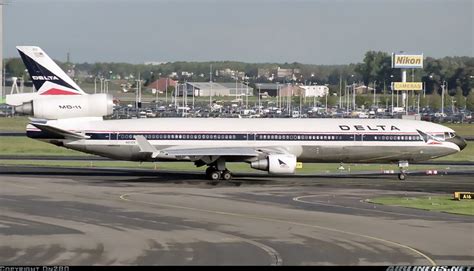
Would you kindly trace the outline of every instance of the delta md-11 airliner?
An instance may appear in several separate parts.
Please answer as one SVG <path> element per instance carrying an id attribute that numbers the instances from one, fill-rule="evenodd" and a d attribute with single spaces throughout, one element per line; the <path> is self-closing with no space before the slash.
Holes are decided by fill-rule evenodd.
<path id="1" fill-rule="evenodd" d="M 33 117 L 27 127 L 27 136 L 59 146 L 114 159 L 136 161 L 191 161 L 197 166 L 207 166 L 206 175 L 211 181 L 228 180 L 232 179 L 232 174 L 226 167 L 226 162 L 247 162 L 251 168 L 266 171 L 271 174 L 294 174 L 298 162 L 336 163 L 398 163 L 401 170 L 398 176 L 403 180 L 406 176 L 406 168 L 410 162 L 427 160 L 460 152 L 467 143 L 451 129 L 438 124 L 421 121 L 393 119 L 273 119 L 169 118 L 105 120 L 101 117 L 112 114 L 113 108 L 113 98 L 107 94 L 86 94 L 41 48 L 33 46 L 19 46 L 17 48 L 27 68 L 37 92 L 7 95 L 7 103 L 15 106 L 16 111 L 29 114 Z"/>

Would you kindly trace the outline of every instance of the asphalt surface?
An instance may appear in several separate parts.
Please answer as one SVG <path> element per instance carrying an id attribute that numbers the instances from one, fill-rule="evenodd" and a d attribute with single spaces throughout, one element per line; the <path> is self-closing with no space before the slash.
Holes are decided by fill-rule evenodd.
<path id="1" fill-rule="evenodd" d="M 76 155 L 72 155 L 66 156 L 60 155 L 0 155 L 0 160 L 30 160 L 65 161 L 118 161 L 109 158 L 93 155 L 86 155 L 82 156 Z M 415 165 L 413 164 L 422 165 L 437 165 L 460 166 L 474 166 L 474 162 L 470 161 L 441 161 L 431 160 L 429 161 L 413 162 L 409 164 Z"/>
<path id="2" fill-rule="evenodd" d="M 103 264 L 122 265 L 127 264 L 150 265 L 399 265 L 474 265 L 474 217 L 370 204 L 365 199 L 386 195 L 409 196 L 446 194 L 456 191 L 474 191 L 474 179 L 471 174 L 427 176 L 409 176 L 408 181 L 398 181 L 395 176 L 367 176 L 339 177 L 303 176 L 279 178 L 263 175 L 237 175 L 235 182 L 213 186 L 204 181 L 201 173 L 186 173 L 145 170 L 106 169 L 49 168 L 0 166 L 0 263 L 8 265 L 57 265 L 61 264 L 82 265 Z"/>

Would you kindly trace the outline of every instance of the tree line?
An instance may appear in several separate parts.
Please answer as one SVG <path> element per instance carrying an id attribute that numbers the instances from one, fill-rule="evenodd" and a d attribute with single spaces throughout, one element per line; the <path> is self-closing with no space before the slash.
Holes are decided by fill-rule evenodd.
<path id="1" fill-rule="evenodd" d="M 367 51 L 362 63 L 342 65 L 324 65 L 304 64 L 296 62 L 290 63 L 248 63 L 233 61 L 194 62 L 172 62 L 155 65 L 120 63 L 73 63 L 56 62 L 65 70 L 74 69 L 76 75 L 83 74 L 90 75 L 80 80 L 91 80 L 95 77 L 136 79 L 139 74 L 145 85 L 160 77 L 164 77 L 176 71 L 179 81 L 210 81 L 211 64 L 213 81 L 230 81 L 229 77 L 215 75 L 215 71 L 227 69 L 244 72 L 250 84 L 269 82 L 313 84 L 327 84 L 332 93 L 338 93 L 339 89 L 354 83 L 367 85 L 371 87 L 375 86 L 378 93 L 389 93 L 391 82 L 401 81 L 401 70 L 391 68 L 391 55 L 385 52 L 377 51 Z M 449 57 L 439 58 L 425 57 L 423 69 L 410 69 L 407 73 L 407 81 L 423 82 L 425 87 L 425 95 L 437 95 L 441 94 L 442 85 L 446 86 L 446 94 L 457 99 L 446 99 L 447 104 L 452 100 L 456 100 L 458 104 L 463 102 L 469 109 L 474 110 L 473 87 L 474 89 L 474 57 Z M 274 69 L 278 67 L 288 69 L 299 69 L 299 74 L 294 78 L 277 78 L 272 81 L 265 77 L 258 77 L 258 69 Z M 12 58 L 5 61 L 6 76 L 15 76 L 20 77 L 26 75 L 26 70 L 20 58 Z M 193 73 L 191 76 L 181 76 L 181 72 Z"/>

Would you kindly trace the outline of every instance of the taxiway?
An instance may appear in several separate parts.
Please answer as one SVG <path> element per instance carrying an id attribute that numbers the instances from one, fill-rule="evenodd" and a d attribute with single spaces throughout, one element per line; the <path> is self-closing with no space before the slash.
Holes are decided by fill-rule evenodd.
<path id="1" fill-rule="evenodd" d="M 201 173 L 158 172 L 150 170 L 51 168 L 1 166 L 0 171 L 0 261 L 4 264 L 58 265 L 62 264 L 81 265 L 104 264 L 120 265 L 127 264 L 150 265 L 390 265 L 394 264 L 421 265 L 474 265 L 474 217 L 404 208 L 384 206 L 367 203 L 366 199 L 384 195 L 427 195 L 474 189 L 473 175 L 412 176 L 402 183 L 393 176 L 363 176 L 345 177 L 301 176 L 278 178 L 269 176 L 236 175 L 239 186 L 231 184 L 212 186 L 203 181 Z"/>

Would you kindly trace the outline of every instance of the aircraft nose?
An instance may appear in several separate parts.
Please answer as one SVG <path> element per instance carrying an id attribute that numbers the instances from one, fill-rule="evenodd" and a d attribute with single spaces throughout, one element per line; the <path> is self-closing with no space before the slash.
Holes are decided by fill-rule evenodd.
<path id="1" fill-rule="evenodd" d="M 460 149 L 461 150 L 463 150 L 467 145 L 466 140 L 459 136 L 455 136 L 455 137 L 448 140 L 448 141 L 453 143 L 457 145 Z"/>

